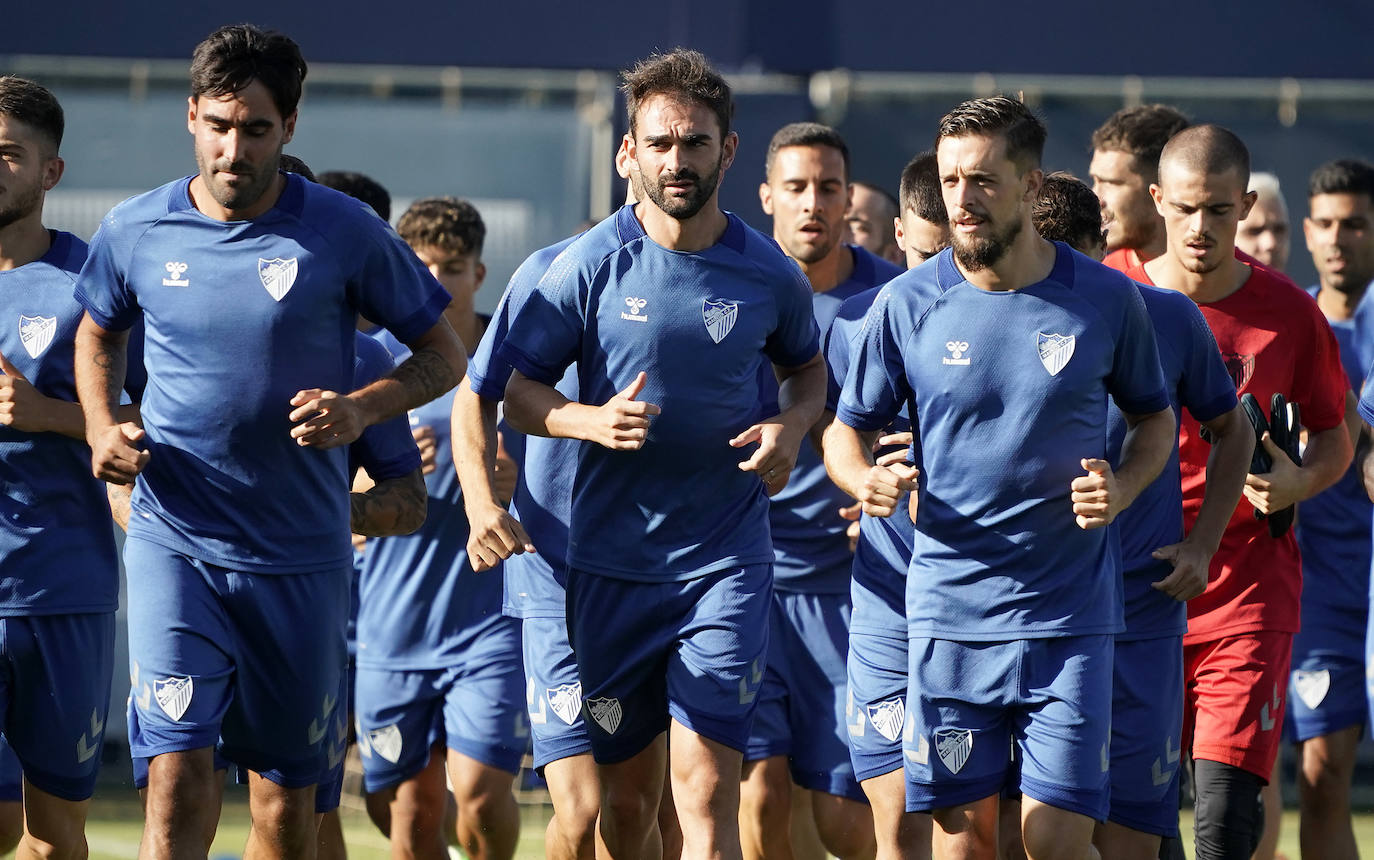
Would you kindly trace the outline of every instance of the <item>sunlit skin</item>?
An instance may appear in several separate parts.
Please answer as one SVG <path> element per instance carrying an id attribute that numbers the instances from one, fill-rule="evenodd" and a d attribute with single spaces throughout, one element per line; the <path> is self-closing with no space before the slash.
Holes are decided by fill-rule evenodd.
<path id="1" fill-rule="evenodd" d="M 1237 290 L 1248 277 L 1249 269 L 1234 257 L 1235 237 L 1239 224 L 1253 205 L 1256 195 L 1246 191 L 1246 178 L 1238 168 L 1210 174 L 1183 166 L 1175 159 L 1161 164 L 1160 182 L 1150 187 L 1157 211 L 1165 221 L 1168 253 L 1146 263 L 1146 269 L 1155 284 L 1169 282 L 1201 303 L 1215 301 Z"/>
<path id="2" fill-rule="evenodd" d="M 1164 229 L 1150 195 L 1150 185 L 1147 175 L 1140 170 L 1136 156 L 1123 151 L 1109 150 L 1094 150 L 1089 169 L 1093 190 L 1099 199 L 1108 252 L 1123 248 L 1135 250 L 1141 260 L 1148 260 L 1163 254 L 1165 247 Z"/>
<path id="3" fill-rule="evenodd" d="M 872 253 L 895 263 L 900 263 L 894 238 L 884 230 L 886 218 L 892 217 L 893 207 L 889 200 L 864 185 L 852 185 L 850 205 L 845 215 L 846 231 L 843 240 L 859 246 Z"/>
<path id="4" fill-rule="evenodd" d="M 1239 225 L 1236 240 L 1236 247 L 1265 265 L 1279 271 L 1286 271 L 1291 245 L 1290 226 L 1287 209 L 1278 198 L 1267 195 L 1259 197 L 1247 216 Z"/>
<path id="5" fill-rule="evenodd" d="M 53 146 L 36 130 L 24 123 L 11 117 L 0 115 L 0 270 L 16 268 L 40 258 L 50 245 L 50 238 L 41 220 L 44 195 L 60 181 L 65 163 L 56 153 Z"/>
<path id="6" fill-rule="evenodd" d="M 1304 219 L 1303 228 L 1306 245 L 1318 274 L 1319 285 L 1318 302 L 1327 317 L 1334 319 L 1350 319 L 1369 282 L 1374 279 L 1374 202 L 1365 194 L 1334 193 L 1314 195 L 1310 200 L 1310 215 Z"/>
<path id="7" fill-rule="evenodd" d="M 421 261 L 448 292 L 452 298 L 444 314 L 465 345 L 469 352 L 474 351 L 481 336 L 480 323 L 475 312 L 475 296 L 482 284 L 486 274 L 486 267 L 477 253 L 434 246 L 418 246 L 413 249 Z"/>
<path id="8" fill-rule="evenodd" d="M 827 291 L 847 279 L 853 268 L 853 256 L 841 242 L 845 224 L 844 215 L 849 203 L 850 190 L 841 153 L 831 146 L 787 146 L 776 153 L 768 180 L 759 186 L 760 202 L 764 212 L 773 217 L 773 237 L 788 255 L 797 261 L 817 292 Z"/>
<path id="9" fill-rule="evenodd" d="M 950 232 L 948 223 L 938 224 L 925 220 L 910 210 L 905 210 L 901 217 L 894 219 L 894 228 L 897 245 L 904 255 L 906 267 L 914 268 L 948 247 L 950 242 Z"/>
<path id="10" fill-rule="evenodd" d="M 204 95 L 188 99 L 188 130 L 192 134 L 199 173 L 190 184 L 191 198 L 197 209 L 210 217 L 224 221 L 252 219 L 274 207 L 285 182 L 278 169 L 282 148 L 293 138 L 296 114 L 283 118 L 265 85 L 255 79 L 240 92 L 218 97 Z"/>

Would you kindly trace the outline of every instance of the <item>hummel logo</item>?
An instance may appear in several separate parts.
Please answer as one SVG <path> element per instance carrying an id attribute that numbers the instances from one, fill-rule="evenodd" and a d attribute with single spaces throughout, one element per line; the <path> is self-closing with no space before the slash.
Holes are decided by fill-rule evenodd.
<path id="1" fill-rule="evenodd" d="M 621 312 L 621 318 L 627 320 L 642 322 L 647 322 L 647 316 L 641 313 L 647 302 L 645 299 L 637 297 L 626 297 L 625 302 L 630 312 Z"/>
<path id="2" fill-rule="evenodd" d="M 188 263 L 177 261 L 167 261 L 164 267 L 170 277 L 162 279 L 162 285 L 182 287 L 189 286 L 189 280 L 183 278 L 184 273 L 188 270 Z"/>
<path id="3" fill-rule="evenodd" d="M 946 343 L 945 348 L 950 351 L 951 355 L 943 358 L 943 364 L 948 365 L 966 366 L 970 365 L 970 359 L 963 356 L 969 350 L 969 343 L 965 341 L 950 340 Z"/>

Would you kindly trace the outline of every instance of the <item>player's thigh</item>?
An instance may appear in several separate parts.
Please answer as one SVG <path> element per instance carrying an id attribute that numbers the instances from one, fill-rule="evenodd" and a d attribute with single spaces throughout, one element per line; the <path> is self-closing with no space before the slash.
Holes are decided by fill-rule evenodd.
<path id="1" fill-rule="evenodd" d="M 1291 650 L 1291 634 L 1263 631 L 1236 635 L 1211 642 L 1185 646 L 1185 659 L 1195 681 L 1194 726 L 1191 751 L 1194 758 L 1214 761 L 1242 769 L 1267 780 L 1280 742 Z"/>
<path id="2" fill-rule="evenodd" d="M 460 665 L 451 668 L 443 675 L 445 739 L 448 749 L 488 767 L 512 774 L 517 773 L 529 739 L 530 733 L 523 693 L 524 680 L 519 621 L 494 615 L 459 657 Z"/>
<path id="3" fill-rule="evenodd" d="M 907 720 L 906 698 L 908 683 L 908 643 L 906 638 L 851 632 L 847 660 L 847 682 L 846 721 L 851 760 L 857 779 L 865 781 L 902 769 L 902 739 Z"/>
<path id="4" fill-rule="evenodd" d="M 526 680 L 526 697 L 527 717 L 530 726 L 535 769 L 542 773 L 549 764 L 565 758 L 590 754 L 591 747 L 583 711 L 582 687 L 575 658 L 568 638 L 565 617 L 528 617 L 523 619 L 522 634 L 523 661 Z"/>
<path id="5" fill-rule="evenodd" d="M 42 791 L 66 802 L 84 801 L 93 794 L 99 766 L 110 697 L 115 630 L 114 613 L 79 614 L 4 618 L 2 623 L 12 674 L 5 709 L 4 731 L 28 781 Z"/>
<path id="6" fill-rule="evenodd" d="M 355 713 L 357 742 L 363 767 L 365 788 L 370 794 L 392 788 L 424 770 L 430 762 L 432 746 L 443 743 L 444 670 L 390 669 L 363 664 L 358 666 L 355 680 L 356 696 Z"/>
<path id="7" fill-rule="evenodd" d="M 1182 719 L 1183 662 L 1181 637 L 1171 637 L 1117 641 L 1115 650 L 1110 752 L 1111 805 L 1108 820 L 1131 829 L 1160 836 L 1178 836 L 1178 797 Z"/>

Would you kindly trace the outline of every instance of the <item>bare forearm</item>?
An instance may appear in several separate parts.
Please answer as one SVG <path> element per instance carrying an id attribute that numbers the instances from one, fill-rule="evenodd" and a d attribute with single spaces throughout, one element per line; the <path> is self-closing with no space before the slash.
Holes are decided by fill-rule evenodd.
<path id="1" fill-rule="evenodd" d="M 551 386 L 530 379 L 516 371 L 509 382 L 505 398 L 506 419 L 515 429 L 530 435 L 587 440 L 592 436 L 589 428 L 597 413 L 597 407 L 572 401 Z"/>
<path id="2" fill-rule="evenodd" d="M 406 476 L 380 481 L 364 492 L 354 492 L 350 494 L 351 511 L 350 526 L 353 533 L 369 537 L 376 537 L 409 534 L 423 526 L 427 511 L 427 491 L 420 471 L 416 470 Z"/>
<path id="3" fill-rule="evenodd" d="M 86 430 L 105 427 L 115 423 L 119 397 L 126 377 L 128 332 L 107 331 L 96 324 L 89 316 L 84 316 L 80 324 L 75 339 L 75 381 Z"/>
<path id="4" fill-rule="evenodd" d="M 107 483 L 106 488 L 113 520 L 122 530 L 127 531 L 131 513 L 131 501 L 132 485 L 123 485 Z"/>
<path id="5" fill-rule="evenodd" d="M 455 395 L 451 417 L 451 440 L 453 460 L 466 505 L 480 501 L 498 504 L 494 484 L 494 474 L 497 444 L 497 403 L 475 394 L 466 376 Z"/>
<path id="6" fill-rule="evenodd" d="M 451 361 L 435 350 L 423 348 L 415 352 L 390 374 L 349 395 L 362 410 L 368 427 L 383 422 L 431 401 L 455 387 L 465 367 L 465 359 L 456 371 Z"/>
<path id="7" fill-rule="evenodd" d="M 1117 484 L 1124 500 L 1121 509 L 1128 507 L 1161 472 L 1177 440 L 1177 425 L 1172 408 L 1139 417 L 1129 428 L 1123 442 L 1119 467 L 1114 470 Z"/>
<path id="8" fill-rule="evenodd" d="M 818 352 L 813 358 L 804 365 L 785 370 L 778 368 L 779 382 L 779 422 L 800 435 L 804 435 L 816 425 L 824 411 L 827 386 L 826 365 Z"/>
<path id="9" fill-rule="evenodd" d="M 1214 439 L 1208 458 L 1204 498 L 1197 518 L 1187 538 L 1215 554 L 1225 530 L 1239 503 L 1253 454 L 1254 436 L 1251 426 L 1238 406 L 1220 420 L 1206 423 Z"/>
<path id="10" fill-rule="evenodd" d="M 872 449 L 878 432 L 861 432 L 836 419 L 824 432 L 823 448 L 824 460 L 830 478 L 837 486 L 852 497 L 858 498 L 870 468 L 874 465 Z"/>
<path id="11" fill-rule="evenodd" d="M 1343 423 L 1319 433 L 1310 433 L 1303 458 L 1303 464 L 1300 470 L 1303 480 L 1299 501 L 1309 499 L 1328 488 L 1341 478 L 1352 461 L 1353 453 L 1347 426 Z"/>

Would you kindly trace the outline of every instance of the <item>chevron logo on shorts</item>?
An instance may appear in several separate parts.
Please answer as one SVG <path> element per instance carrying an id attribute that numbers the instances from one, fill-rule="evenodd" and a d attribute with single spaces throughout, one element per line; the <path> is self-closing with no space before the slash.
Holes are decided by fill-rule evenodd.
<path id="1" fill-rule="evenodd" d="M 939 757 L 952 774 L 957 774 L 966 763 L 971 753 L 974 739 L 972 731 L 965 729 L 939 729 L 934 734 L 934 738 L 936 750 Z"/>
<path id="2" fill-rule="evenodd" d="M 897 742 L 900 738 L 905 720 L 905 702 L 901 696 L 866 707 L 869 721 L 880 734 L 890 742 Z"/>
<path id="3" fill-rule="evenodd" d="M 179 678 L 175 677 L 154 681 L 153 688 L 154 696 L 162 709 L 173 721 L 179 721 L 188 708 L 193 696 L 193 680 L 190 676 Z"/>
<path id="4" fill-rule="evenodd" d="M 586 699 L 586 709 L 596 724 L 609 734 L 614 734 L 620 725 L 623 715 L 622 707 L 618 699 L 613 698 Z"/>

